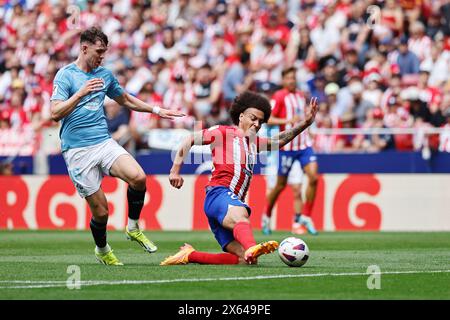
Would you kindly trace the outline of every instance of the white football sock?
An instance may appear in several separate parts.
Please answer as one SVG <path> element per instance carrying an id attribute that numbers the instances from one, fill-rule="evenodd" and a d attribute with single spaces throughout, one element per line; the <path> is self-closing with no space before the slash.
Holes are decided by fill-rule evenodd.
<path id="1" fill-rule="evenodd" d="M 138 220 L 133 219 L 129 218 L 128 219 L 128 230 L 131 231 L 139 229 Z"/>
<path id="2" fill-rule="evenodd" d="M 97 246 L 96 245 L 96 249 L 95 249 L 97 253 L 99 253 L 103 254 L 108 252 L 112 249 L 111 248 L 108 243 L 105 247 L 101 248 Z"/>

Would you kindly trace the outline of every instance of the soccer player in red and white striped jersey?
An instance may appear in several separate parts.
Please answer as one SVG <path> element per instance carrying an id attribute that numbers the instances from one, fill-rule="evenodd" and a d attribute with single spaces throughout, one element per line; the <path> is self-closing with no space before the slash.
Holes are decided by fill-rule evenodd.
<path id="1" fill-rule="evenodd" d="M 264 234 L 271 234 L 270 219 L 274 205 L 279 196 L 286 186 L 290 171 L 295 160 L 299 161 L 303 170 L 306 174 L 308 178 L 308 184 L 306 190 L 306 200 L 302 207 L 302 213 L 299 208 L 295 208 L 295 216 L 292 231 L 297 234 L 303 233 L 304 227 L 312 234 L 317 234 L 312 221 L 311 216 L 312 208 L 316 193 L 318 177 L 318 169 L 317 160 L 312 147 L 313 142 L 309 134 L 308 130 L 304 130 L 301 134 L 297 136 L 289 143 L 280 149 L 278 160 L 278 174 L 276 186 L 267 194 L 267 205 L 262 218 L 262 229 Z M 304 119 L 307 114 L 305 99 L 303 93 L 297 89 L 296 80 L 296 70 L 293 66 L 283 70 L 282 75 L 282 80 L 283 88 L 274 93 L 272 100 L 272 114 L 268 122 L 269 125 L 280 125 L 280 131 L 290 130 L 299 120 Z M 295 197 L 302 197 L 298 193 Z"/>
<path id="2" fill-rule="evenodd" d="M 249 218 L 251 211 L 250 207 L 245 203 L 245 197 L 250 184 L 257 153 L 262 151 L 279 149 L 291 141 L 310 125 L 314 120 L 317 109 L 317 99 L 312 99 L 303 119 L 287 130 L 271 138 L 262 138 L 257 136 L 260 126 L 269 119 L 271 112 L 270 102 L 264 97 L 249 91 L 247 91 L 235 98 L 230 110 L 231 119 L 236 126 L 216 126 L 194 134 L 184 141 L 177 152 L 169 177 L 171 185 L 176 188 L 181 188 L 183 184 L 183 179 L 179 174 L 184 157 L 193 145 L 211 145 L 213 165 L 212 176 L 206 188 L 205 210 L 211 230 L 214 234 L 224 253 L 215 254 L 196 251 L 189 243 L 181 247 L 179 252 L 161 262 L 161 265 L 169 265 L 193 263 L 208 264 L 236 264 L 240 263 L 255 264 L 259 255 L 271 253 L 278 248 L 278 244 L 275 240 L 256 244 L 250 224 Z"/>

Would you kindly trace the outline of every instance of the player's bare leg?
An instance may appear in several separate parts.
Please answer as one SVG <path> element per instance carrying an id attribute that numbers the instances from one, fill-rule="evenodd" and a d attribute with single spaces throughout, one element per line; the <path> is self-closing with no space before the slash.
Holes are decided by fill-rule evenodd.
<path id="1" fill-rule="evenodd" d="M 300 219 L 303 205 L 302 194 L 302 184 L 292 184 L 290 186 L 293 193 L 294 199 L 294 210 L 295 214 L 292 227 L 292 233 L 295 234 L 304 234 L 305 232 L 305 228 L 300 224 L 299 219 Z"/>
<path id="2" fill-rule="evenodd" d="M 308 178 L 308 182 L 305 195 L 305 202 L 303 208 L 302 216 L 300 218 L 300 223 L 304 225 L 307 229 L 309 233 L 314 234 L 318 234 L 314 226 L 311 218 L 312 210 L 316 194 L 318 181 L 318 166 L 317 162 L 312 162 L 303 167 L 304 171 Z"/>
<path id="3" fill-rule="evenodd" d="M 128 208 L 128 224 L 126 228 L 126 234 L 128 239 L 136 242 L 144 248 L 144 250 L 150 253 L 157 251 L 156 245 L 145 236 L 139 228 L 138 221 L 143 207 L 146 190 L 146 176 L 144 171 L 134 158 L 127 154 L 124 154 L 117 158 L 114 162 L 110 170 L 110 174 L 121 179 L 129 184 L 127 192 Z"/>
<path id="4" fill-rule="evenodd" d="M 263 233 L 267 235 L 271 233 L 270 225 L 270 221 L 273 209 L 274 206 L 279 196 L 286 186 L 288 178 L 287 176 L 278 176 L 276 184 L 272 189 L 267 195 L 267 205 L 262 217 L 262 229 Z"/>
<path id="5" fill-rule="evenodd" d="M 90 228 L 96 244 L 95 255 L 98 261 L 106 265 L 123 265 L 115 256 L 111 248 L 107 242 L 107 237 L 106 232 L 108 217 L 108 210 L 107 201 L 104 193 L 102 189 L 100 189 L 93 194 L 87 197 L 86 198 L 90 208 L 93 217 L 90 222 Z"/>

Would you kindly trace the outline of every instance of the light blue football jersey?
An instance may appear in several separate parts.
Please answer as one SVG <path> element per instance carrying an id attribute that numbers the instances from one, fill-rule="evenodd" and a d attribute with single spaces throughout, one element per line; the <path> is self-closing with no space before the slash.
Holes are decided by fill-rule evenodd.
<path id="1" fill-rule="evenodd" d="M 105 95 L 112 99 L 123 94 L 123 90 L 117 80 L 109 70 L 103 67 L 99 67 L 92 71 L 87 73 L 78 68 L 75 63 L 71 63 L 58 71 L 53 82 L 53 91 L 51 100 L 67 100 L 73 95 L 89 80 L 96 78 L 102 78 L 104 81 L 104 86 L 101 90 L 95 91 L 83 97 L 73 111 L 61 120 L 62 124 L 60 131 L 61 147 L 63 151 L 73 148 L 83 147 L 98 144 L 110 138 L 104 108 Z"/>

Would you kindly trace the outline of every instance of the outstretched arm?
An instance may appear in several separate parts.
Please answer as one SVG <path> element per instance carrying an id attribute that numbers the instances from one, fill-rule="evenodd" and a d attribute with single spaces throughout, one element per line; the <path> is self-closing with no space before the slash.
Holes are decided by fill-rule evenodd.
<path id="1" fill-rule="evenodd" d="M 179 173 L 185 157 L 189 152 L 193 145 L 202 145 L 202 136 L 201 132 L 197 132 L 192 134 L 185 139 L 182 143 L 178 149 L 174 159 L 172 167 L 170 171 L 169 180 L 171 185 L 179 190 L 182 186 L 184 181 Z"/>
<path id="2" fill-rule="evenodd" d="M 305 117 L 302 121 L 297 124 L 292 128 L 281 132 L 268 140 L 267 145 L 267 150 L 276 150 L 282 147 L 288 143 L 292 140 L 298 135 L 312 124 L 315 118 L 316 114 L 318 110 L 317 98 L 313 97 L 315 98 L 311 98 L 309 105 L 305 112 Z"/>
<path id="3" fill-rule="evenodd" d="M 156 114 L 160 116 L 161 118 L 173 120 L 176 117 L 181 117 L 185 115 L 183 113 L 162 108 L 158 106 L 152 106 L 137 98 L 133 96 L 128 93 L 124 92 L 123 94 L 116 97 L 114 99 L 116 102 L 132 110 L 140 112 L 147 112 Z"/>

